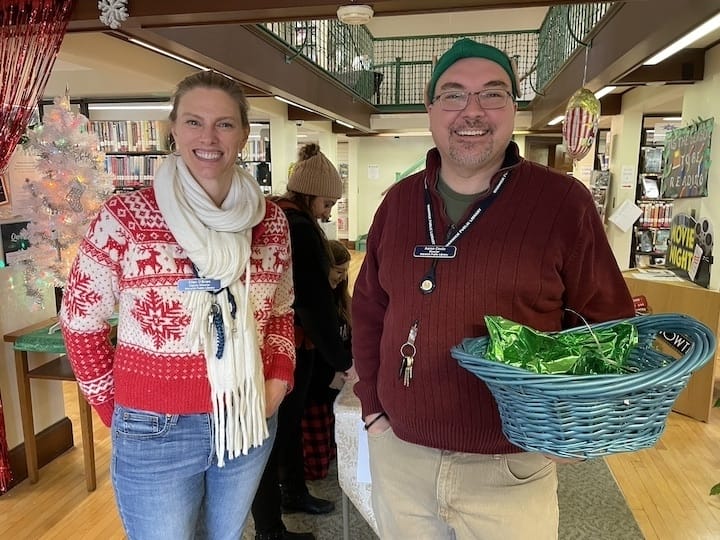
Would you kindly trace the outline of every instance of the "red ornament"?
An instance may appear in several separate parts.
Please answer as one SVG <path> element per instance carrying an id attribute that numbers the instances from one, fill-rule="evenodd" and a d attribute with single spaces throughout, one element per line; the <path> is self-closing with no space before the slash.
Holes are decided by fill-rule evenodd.
<path id="1" fill-rule="evenodd" d="M 600 102 L 589 89 L 581 88 L 570 99 L 567 106 L 562 131 L 567 153 L 573 160 L 580 160 L 588 153 L 593 146 L 597 132 L 600 113 Z"/>
<path id="2" fill-rule="evenodd" d="M 27 123 L 45 87 L 64 36 L 75 0 L 0 0 L 0 172 L 4 171 L 20 138 L 27 128 Z"/>

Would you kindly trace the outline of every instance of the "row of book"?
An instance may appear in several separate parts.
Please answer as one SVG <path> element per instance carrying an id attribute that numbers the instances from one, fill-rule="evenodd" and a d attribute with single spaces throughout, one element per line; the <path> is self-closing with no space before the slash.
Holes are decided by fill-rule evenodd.
<path id="1" fill-rule="evenodd" d="M 642 229 L 637 231 L 636 232 L 636 251 L 646 253 L 654 253 L 661 254 L 666 253 L 669 244 L 670 234 L 670 229 Z"/>
<path id="2" fill-rule="evenodd" d="M 147 185 L 151 185 L 156 172 L 164 156 L 155 156 L 151 155 L 143 156 L 124 156 L 106 155 L 105 162 L 106 171 L 113 175 L 115 188 L 140 187 Z"/>
<path id="3" fill-rule="evenodd" d="M 169 151 L 169 123 L 163 121 L 145 120 L 129 121 L 90 121 L 89 126 L 90 131 L 95 133 L 99 140 L 99 149 L 103 152 L 145 152 L 160 151 L 165 152 Z"/>
<path id="4" fill-rule="evenodd" d="M 242 153 L 242 161 L 257 162 L 268 161 L 269 151 L 269 144 L 267 140 L 263 138 L 258 138 L 252 137 L 248 139 Z"/>
<path id="5" fill-rule="evenodd" d="M 651 202 L 639 202 L 638 205 L 641 209 L 642 213 L 638 219 L 637 225 L 641 227 L 670 227 L 672 219 L 672 203 L 665 201 L 655 201 Z"/>

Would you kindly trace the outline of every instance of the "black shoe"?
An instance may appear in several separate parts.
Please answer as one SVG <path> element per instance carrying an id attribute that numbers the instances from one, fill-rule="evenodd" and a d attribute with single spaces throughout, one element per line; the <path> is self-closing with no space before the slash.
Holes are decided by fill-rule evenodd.
<path id="1" fill-rule="evenodd" d="M 279 530 L 277 531 L 261 533 L 256 533 L 255 540 L 315 540 L 315 535 L 309 532 L 305 533 L 286 531 L 288 530 Z"/>
<path id="2" fill-rule="evenodd" d="M 317 515 L 330 513 L 334 510 L 335 506 L 332 501 L 315 497 L 308 493 L 297 495 L 291 495 L 283 493 L 282 500 L 282 511 L 285 513 L 304 513 Z"/>

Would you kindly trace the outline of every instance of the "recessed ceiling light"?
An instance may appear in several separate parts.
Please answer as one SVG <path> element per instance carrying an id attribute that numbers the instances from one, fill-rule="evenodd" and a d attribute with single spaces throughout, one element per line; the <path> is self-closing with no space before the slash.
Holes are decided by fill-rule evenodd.
<path id="1" fill-rule="evenodd" d="M 646 65 L 656 65 L 686 47 L 717 29 L 720 28 L 720 12 L 713 17 L 653 56 L 643 63 Z"/>
<path id="2" fill-rule="evenodd" d="M 211 70 L 208 67 L 192 61 L 164 50 L 160 48 L 150 44 L 142 41 L 135 38 L 128 38 L 130 42 L 168 57 L 204 71 Z"/>
<path id="3" fill-rule="evenodd" d="M 597 99 L 600 99 L 606 95 L 612 92 L 616 89 L 616 86 L 605 86 L 605 87 L 601 89 L 594 94 Z"/>
<path id="4" fill-rule="evenodd" d="M 346 122 L 339 120 L 336 119 L 335 122 L 342 126 L 346 127 L 350 129 L 354 129 L 354 126 Z"/>

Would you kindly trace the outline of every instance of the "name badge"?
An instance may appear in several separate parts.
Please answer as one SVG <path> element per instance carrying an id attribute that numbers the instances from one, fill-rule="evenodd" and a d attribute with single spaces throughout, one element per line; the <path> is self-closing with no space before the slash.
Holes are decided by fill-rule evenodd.
<path id="1" fill-rule="evenodd" d="M 219 291 L 221 288 L 220 280 L 207 278 L 189 278 L 179 280 L 178 284 L 178 288 L 181 292 L 198 291 Z"/>
<path id="2" fill-rule="evenodd" d="M 453 245 L 448 246 L 442 245 L 417 245 L 414 249 L 413 257 L 421 258 L 450 259 L 456 257 L 457 248 Z"/>

